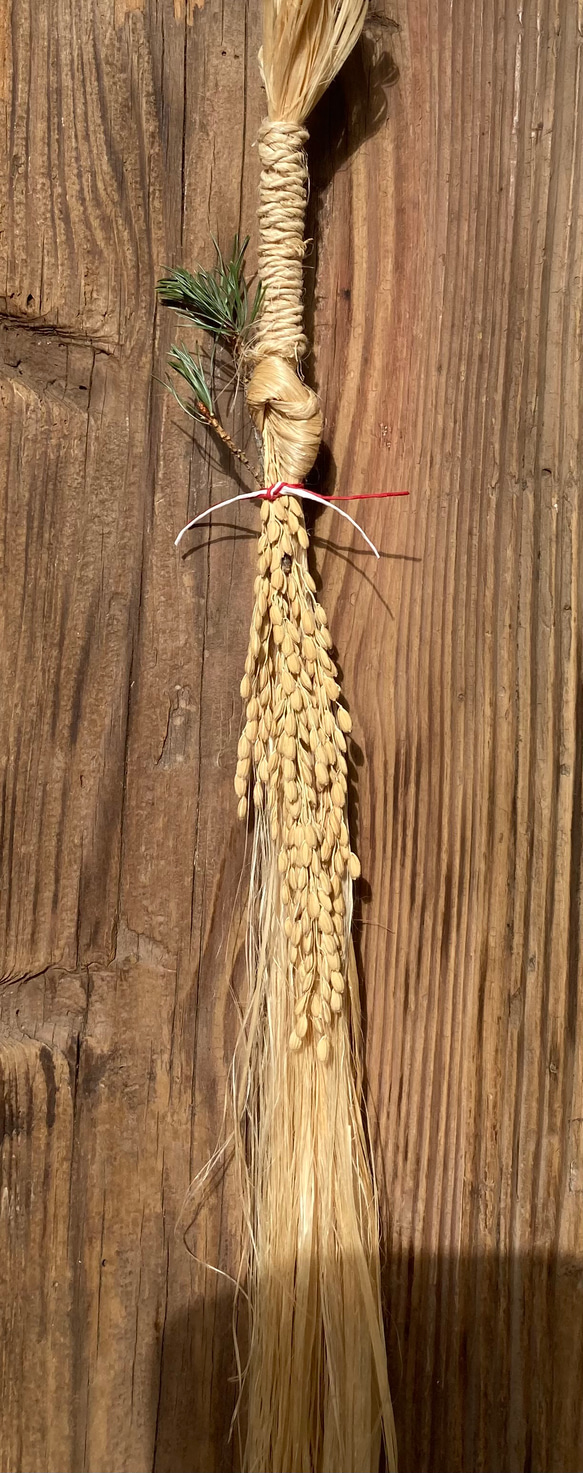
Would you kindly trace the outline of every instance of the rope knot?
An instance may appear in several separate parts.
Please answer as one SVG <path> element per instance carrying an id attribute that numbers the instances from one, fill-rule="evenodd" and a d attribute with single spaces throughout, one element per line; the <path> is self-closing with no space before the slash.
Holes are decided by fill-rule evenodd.
<path id="1" fill-rule="evenodd" d="M 302 482 L 297 483 L 280 481 L 273 485 L 265 488 L 259 493 L 261 499 L 273 502 L 290 492 L 297 491 L 304 492 L 304 487 Z"/>
<path id="2" fill-rule="evenodd" d="M 303 482 L 315 461 L 320 444 L 322 429 L 322 417 L 318 399 L 314 391 L 306 385 L 289 362 L 280 356 L 271 355 L 259 359 L 247 388 L 247 401 L 251 415 L 263 441 L 265 481 L 281 480 Z"/>

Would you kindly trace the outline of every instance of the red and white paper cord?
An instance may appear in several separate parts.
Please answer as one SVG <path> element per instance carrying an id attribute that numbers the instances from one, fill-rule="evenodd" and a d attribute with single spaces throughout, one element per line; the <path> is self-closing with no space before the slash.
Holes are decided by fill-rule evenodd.
<path id="1" fill-rule="evenodd" d="M 363 529 L 347 512 L 335 504 L 337 500 L 347 500 L 380 499 L 408 495 L 408 491 L 365 493 L 342 497 L 326 497 L 306 489 L 303 485 L 279 481 L 269 488 L 239 494 L 213 506 L 207 508 L 186 524 L 175 539 L 175 547 L 179 544 L 185 533 L 213 513 L 241 501 L 255 499 L 265 499 L 273 502 L 282 495 L 289 493 L 301 499 L 310 500 L 322 506 L 334 509 L 355 527 L 379 560 L 381 554 Z"/>

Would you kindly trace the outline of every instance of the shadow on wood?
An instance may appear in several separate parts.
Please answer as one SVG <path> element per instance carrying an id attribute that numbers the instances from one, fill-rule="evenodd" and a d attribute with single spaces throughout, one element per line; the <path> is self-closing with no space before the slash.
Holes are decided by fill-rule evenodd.
<path id="1" fill-rule="evenodd" d="M 224 1282 L 213 1296 L 211 1312 L 203 1294 L 196 1296 L 188 1311 L 167 1319 L 160 1343 L 154 1348 L 152 1358 L 152 1420 L 154 1429 L 152 1473 L 227 1473 L 239 1467 L 237 1431 L 228 1436 L 237 1396 L 233 1342 L 233 1290 Z"/>
<path id="2" fill-rule="evenodd" d="M 385 1264 L 384 1295 L 388 1308 L 386 1330 L 401 1473 L 519 1473 L 579 1473 L 583 1414 L 580 1391 L 583 1380 L 583 1260 L 535 1254 L 530 1259 L 510 1256 L 436 1257 L 422 1255 Z M 154 1473 L 220 1473 L 239 1468 L 237 1434 L 226 1436 L 237 1393 L 233 1380 L 232 1292 L 221 1287 L 211 1318 L 201 1295 L 189 1313 L 169 1320 L 164 1331 L 161 1359 L 157 1351 L 152 1361 L 152 1399 L 156 1425 Z"/>

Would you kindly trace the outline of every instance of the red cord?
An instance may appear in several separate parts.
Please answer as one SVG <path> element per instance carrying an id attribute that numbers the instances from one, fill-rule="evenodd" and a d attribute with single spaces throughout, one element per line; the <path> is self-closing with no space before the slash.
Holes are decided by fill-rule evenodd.
<path id="1" fill-rule="evenodd" d="M 336 494 L 327 495 L 312 490 L 311 494 L 326 504 L 336 501 L 354 501 L 366 499 L 385 499 L 410 495 L 409 491 L 382 492 L 372 493 L 359 493 L 341 496 Z M 289 491 L 306 489 L 303 483 L 278 483 L 257 493 L 261 498 L 273 502 Z"/>
<path id="2" fill-rule="evenodd" d="M 288 490 L 304 490 L 304 483 L 285 483 L 282 490 L 282 483 L 278 482 L 272 486 L 257 493 L 262 499 L 266 499 L 271 502 L 275 501 L 282 495 L 287 494 Z"/>
<path id="3" fill-rule="evenodd" d="M 369 493 L 359 493 L 347 496 L 342 496 L 334 494 L 329 496 L 322 496 L 322 500 L 327 501 L 351 501 L 367 499 L 382 499 L 394 497 L 409 496 L 409 491 L 404 491 Z"/>

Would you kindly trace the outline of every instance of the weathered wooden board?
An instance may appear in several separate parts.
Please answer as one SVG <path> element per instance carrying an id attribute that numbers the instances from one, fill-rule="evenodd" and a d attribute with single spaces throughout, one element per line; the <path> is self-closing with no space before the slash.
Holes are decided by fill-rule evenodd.
<path id="1" fill-rule="evenodd" d="M 583 1461 L 583 1033 L 580 1002 L 583 799 L 582 578 L 579 498 L 583 426 L 583 12 L 576 0 L 509 5 L 488 0 L 377 0 L 363 42 L 312 121 L 307 312 L 326 415 L 327 479 L 353 491 L 408 488 L 410 500 L 367 504 L 358 513 L 384 551 L 378 566 L 327 512 L 316 520 L 314 551 L 355 724 L 352 817 L 363 865 L 355 928 L 365 987 L 370 1100 L 383 1203 L 387 1332 L 403 1473 L 580 1473 Z M 166 263 L 210 261 L 209 233 L 253 232 L 257 171 L 259 3 L 242 0 L 5 0 L 0 28 L 0 106 L 3 110 L 0 367 L 3 510 L 2 897 L 0 1280 L 1 1473 L 226 1473 L 239 1459 L 228 1429 L 235 1399 L 231 1283 L 188 1255 L 177 1220 L 189 1181 L 217 1142 L 236 1023 L 230 978 L 241 984 L 245 846 L 232 790 L 257 514 L 244 508 L 197 533 L 182 557 L 172 543 L 187 514 L 230 492 L 232 466 L 196 438 L 159 384 L 172 325 L 155 314 L 154 281 Z M 209 1200 L 188 1241 L 199 1259 L 237 1271 L 241 1222 L 228 1173 Z"/>

